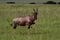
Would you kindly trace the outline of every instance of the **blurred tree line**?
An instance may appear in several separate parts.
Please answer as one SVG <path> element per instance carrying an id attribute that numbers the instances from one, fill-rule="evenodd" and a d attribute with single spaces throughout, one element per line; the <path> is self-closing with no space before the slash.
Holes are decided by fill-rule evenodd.
<path id="1" fill-rule="evenodd" d="M 56 3 L 58 2 L 50 1 L 46 1 L 48 2 L 44 2 L 41 4 L 60 4 L 60 2 Z M 17 2 L 5 2 L 8 4 L 15 4 Z M 37 4 L 39 3 L 31 2 L 28 4 Z"/>

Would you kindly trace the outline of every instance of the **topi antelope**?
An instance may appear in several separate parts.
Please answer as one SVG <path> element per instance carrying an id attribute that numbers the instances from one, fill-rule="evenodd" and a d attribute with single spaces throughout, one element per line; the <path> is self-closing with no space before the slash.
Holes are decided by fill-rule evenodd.
<path id="1" fill-rule="evenodd" d="M 13 29 L 15 30 L 17 26 L 18 25 L 23 26 L 27 25 L 28 27 L 28 29 L 30 29 L 32 24 L 35 24 L 34 20 L 35 21 L 37 19 L 38 9 L 36 8 L 37 9 L 33 9 L 33 15 L 23 16 L 25 17 L 20 16 L 16 18 L 13 19 L 13 27 L 14 25 Z"/>

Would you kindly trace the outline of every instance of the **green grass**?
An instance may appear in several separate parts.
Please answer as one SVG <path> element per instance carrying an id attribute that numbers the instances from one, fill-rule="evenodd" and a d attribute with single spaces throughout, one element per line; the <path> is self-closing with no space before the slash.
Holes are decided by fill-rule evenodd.
<path id="1" fill-rule="evenodd" d="M 45 5 L 41 4 L 40 6 L 40 4 L 32 5 L 27 4 L 23 4 L 17 5 L 19 4 L 15 5 L 16 4 L 12 5 L 8 5 L 6 4 L 2 5 L 0 3 L 0 40 L 60 40 L 60 5 Z M 29 34 L 27 34 L 27 26 L 18 26 L 16 30 L 16 33 L 13 33 L 13 26 L 10 26 L 10 23 L 12 23 L 12 19 L 18 16 L 21 16 L 32 15 L 33 10 L 32 9 L 34 8 L 38 8 L 38 18 L 35 22 L 37 23 L 33 25 L 32 24 L 31 33 Z"/>

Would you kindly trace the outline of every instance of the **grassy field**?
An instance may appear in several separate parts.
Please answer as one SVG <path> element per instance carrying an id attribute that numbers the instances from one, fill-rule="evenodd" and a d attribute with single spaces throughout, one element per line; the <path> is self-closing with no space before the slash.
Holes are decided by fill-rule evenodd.
<path id="1" fill-rule="evenodd" d="M 32 5 L 27 4 L 23 4 L 17 5 L 19 4 L 14 5 L 16 4 L 12 5 L 8 5 L 6 4 L 2 5 L 0 3 L 0 40 L 60 40 L 60 5 L 45 5 L 41 4 L 40 6 L 40 4 Z M 35 22 L 37 23 L 33 25 L 32 24 L 31 33 L 29 34 L 27 34 L 27 27 L 25 26 L 18 26 L 16 30 L 16 33 L 13 33 L 12 29 L 13 31 L 13 26 L 10 26 L 11 22 L 12 24 L 12 19 L 18 16 L 21 16 L 32 15 L 33 10 L 32 9 L 34 8 L 38 8 L 38 18 Z"/>

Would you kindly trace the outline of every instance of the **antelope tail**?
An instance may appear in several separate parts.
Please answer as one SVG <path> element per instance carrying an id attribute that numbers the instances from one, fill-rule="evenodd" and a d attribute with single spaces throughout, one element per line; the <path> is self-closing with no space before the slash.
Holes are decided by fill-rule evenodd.
<path id="1" fill-rule="evenodd" d="M 13 24 L 9 22 L 11 21 L 7 19 L 7 22 L 10 23 L 10 26 L 14 25 Z"/>

